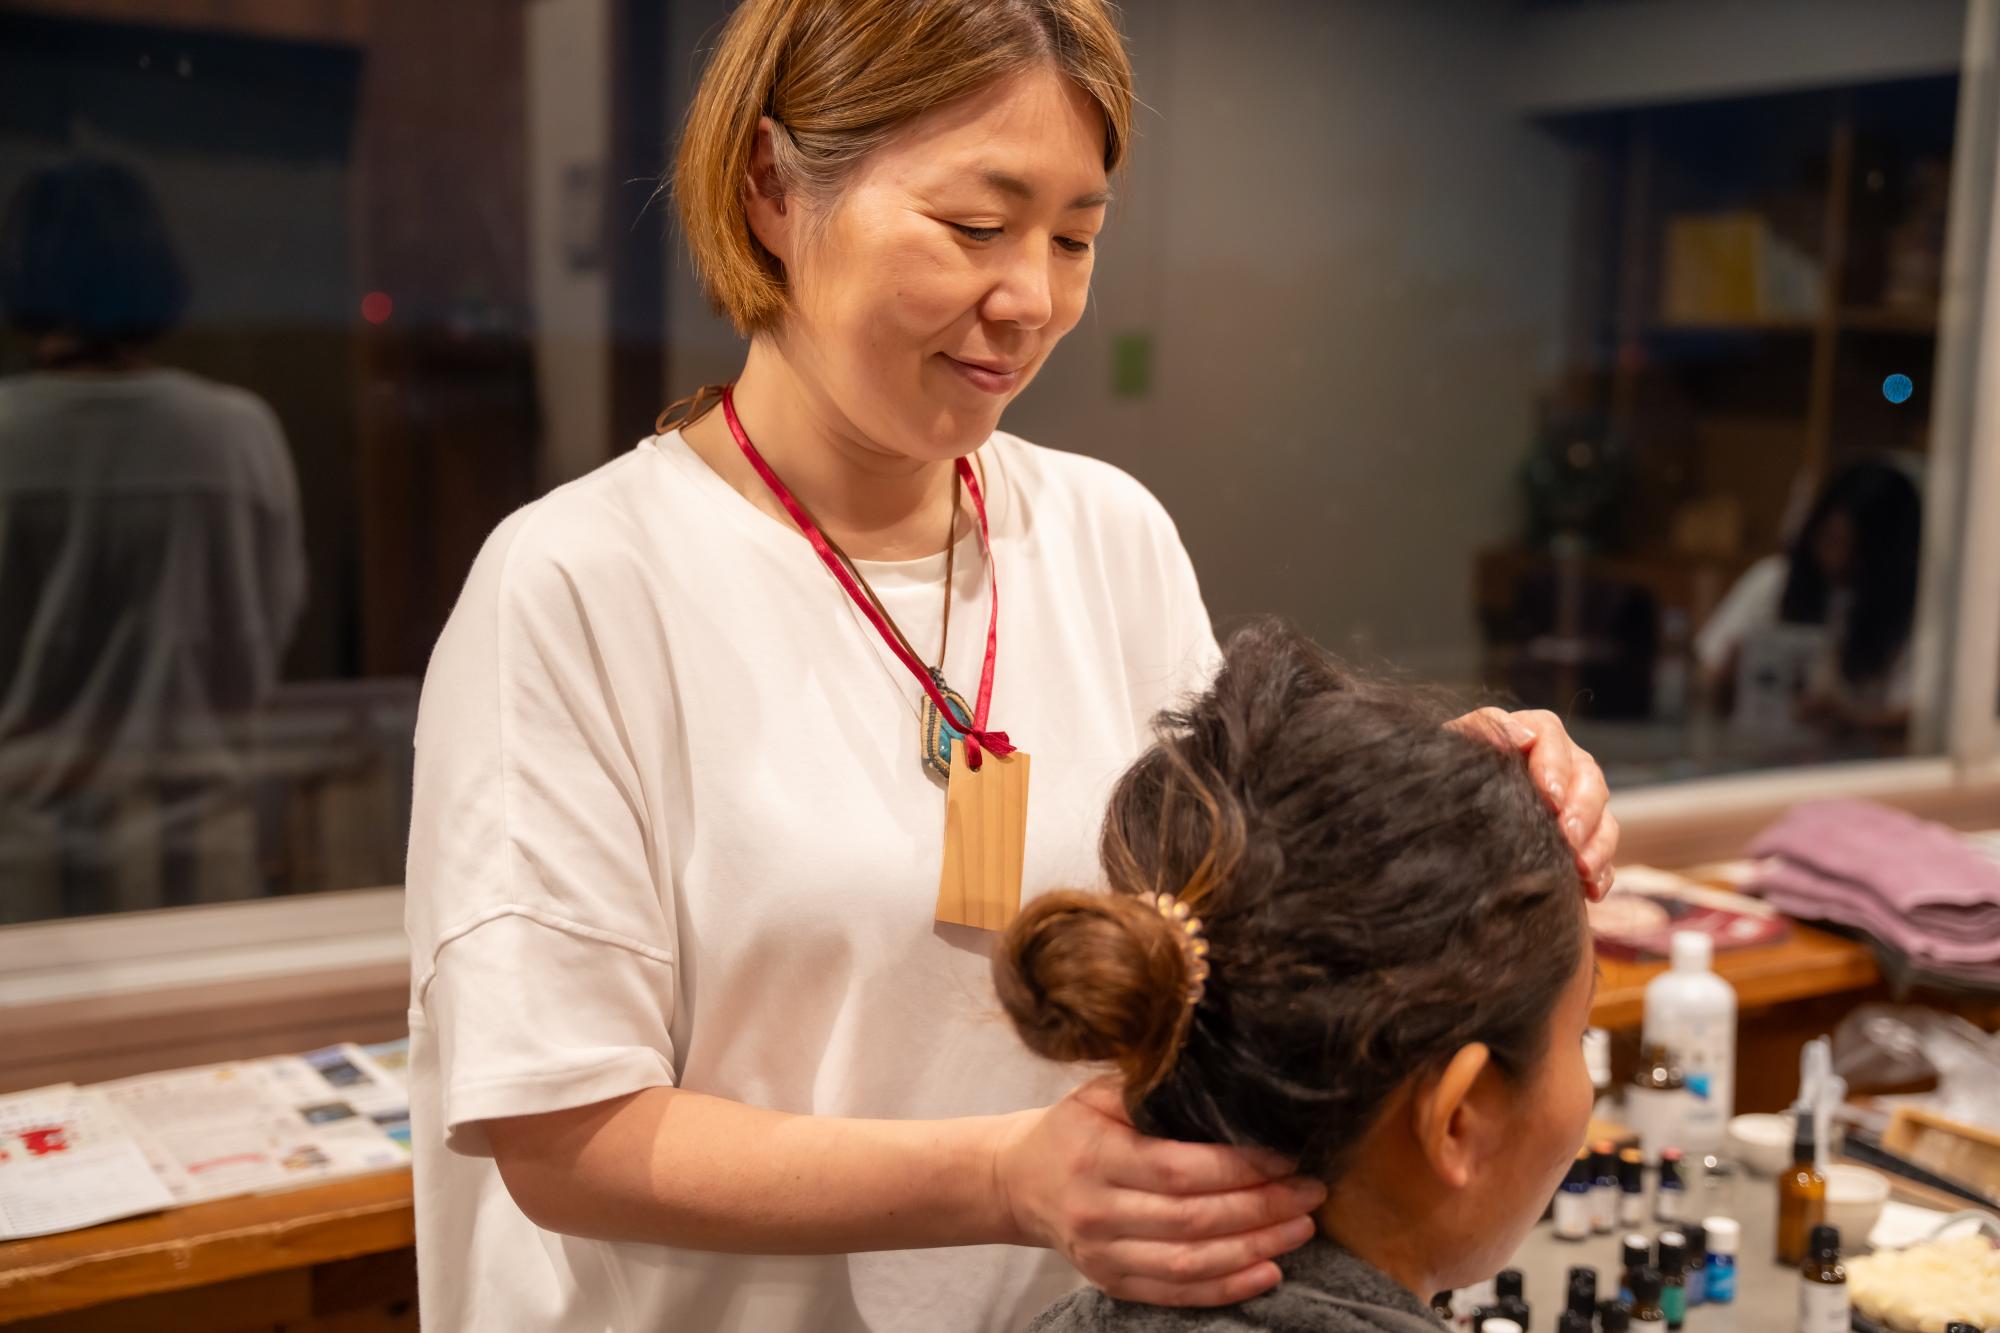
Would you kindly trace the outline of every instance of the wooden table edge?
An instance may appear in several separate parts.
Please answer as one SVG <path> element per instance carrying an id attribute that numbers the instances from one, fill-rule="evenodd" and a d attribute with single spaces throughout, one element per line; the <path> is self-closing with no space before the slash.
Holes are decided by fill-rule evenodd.
<path id="1" fill-rule="evenodd" d="M 408 1167 L 281 1192 L 218 1200 L 53 1235 L 0 1243 L 0 1324 L 76 1310 L 127 1298 L 168 1292 L 389 1251 L 414 1244 L 413 1191 Z"/>

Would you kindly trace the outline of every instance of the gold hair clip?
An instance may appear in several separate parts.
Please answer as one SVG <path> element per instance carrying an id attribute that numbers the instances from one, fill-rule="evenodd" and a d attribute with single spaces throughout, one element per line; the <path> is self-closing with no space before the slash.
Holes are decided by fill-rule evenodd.
<path id="1" fill-rule="evenodd" d="M 1202 923 L 1185 902 L 1171 894 L 1159 893 L 1149 896 L 1150 904 L 1175 928 L 1185 956 L 1189 981 L 1185 994 L 1186 1001 L 1190 1008 L 1198 1005 L 1205 994 L 1205 984 L 1210 974 L 1208 961 L 1209 945 L 1203 935 Z"/>

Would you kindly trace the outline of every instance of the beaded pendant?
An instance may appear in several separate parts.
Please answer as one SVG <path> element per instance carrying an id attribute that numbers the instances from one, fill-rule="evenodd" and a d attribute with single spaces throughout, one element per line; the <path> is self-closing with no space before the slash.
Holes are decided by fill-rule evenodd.
<path id="1" fill-rule="evenodd" d="M 938 690 L 950 708 L 952 716 L 946 719 L 927 693 L 922 704 L 920 733 L 921 757 L 925 768 L 940 782 L 948 783 L 950 778 L 952 742 L 963 738 L 971 722 L 972 713 L 964 698 L 948 687 L 940 669 L 930 668 L 930 675 Z"/>

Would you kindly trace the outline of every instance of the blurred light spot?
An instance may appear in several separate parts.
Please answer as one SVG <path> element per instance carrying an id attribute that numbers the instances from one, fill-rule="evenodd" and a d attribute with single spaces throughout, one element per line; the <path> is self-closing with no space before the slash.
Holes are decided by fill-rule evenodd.
<path id="1" fill-rule="evenodd" d="M 365 295 L 361 303 L 361 315 L 367 322 L 379 325 L 385 323 L 390 317 L 393 311 L 393 299 L 387 294 L 380 291 L 373 291 Z"/>
<path id="2" fill-rule="evenodd" d="M 1913 382 L 1907 375 L 1896 373 L 1888 376 L 1883 382 L 1882 391 L 1886 399 L 1893 404 L 1901 404 L 1910 398 L 1913 392 Z"/>

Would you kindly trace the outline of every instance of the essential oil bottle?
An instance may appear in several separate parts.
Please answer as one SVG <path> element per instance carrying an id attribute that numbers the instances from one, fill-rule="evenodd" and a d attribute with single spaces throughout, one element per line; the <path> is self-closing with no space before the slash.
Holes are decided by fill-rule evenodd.
<path id="1" fill-rule="evenodd" d="M 1686 1184 L 1682 1170 L 1683 1155 L 1677 1147 L 1664 1147 L 1661 1152 L 1655 1200 L 1655 1219 L 1663 1223 L 1677 1223 L 1683 1220 L 1684 1207 L 1686 1199 Z"/>
<path id="2" fill-rule="evenodd" d="M 1558 1239 L 1582 1242 L 1592 1231 L 1591 1203 L 1591 1186 L 1588 1151 L 1580 1148 L 1553 1200 L 1553 1232 Z"/>
<path id="3" fill-rule="evenodd" d="M 1708 1303 L 1725 1305 L 1734 1303 L 1736 1283 L 1736 1258 L 1740 1243 L 1741 1227 L 1735 1219 L 1719 1215 L 1706 1218 L 1703 1225 L 1707 1238 L 1707 1262 L 1705 1286 L 1705 1298 Z"/>
<path id="4" fill-rule="evenodd" d="M 1662 1277 L 1659 1270 L 1649 1266 L 1639 1270 L 1632 1278 L 1634 1295 L 1631 1312 L 1631 1323 L 1637 1325 L 1651 1325 L 1664 1330 L 1666 1320 L 1665 1313 L 1661 1305 Z"/>
<path id="5" fill-rule="evenodd" d="M 1664 1313 L 1667 1329 L 1675 1333 L 1684 1327 L 1687 1309 L 1685 1283 L 1686 1239 L 1682 1232 L 1671 1230 L 1661 1233 L 1658 1241 L 1659 1261 L 1657 1270 L 1661 1278 L 1660 1303 Z"/>
<path id="6" fill-rule="evenodd" d="M 1778 1263 L 1793 1268 L 1805 1260 L 1811 1230 L 1823 1221 L 1826 1183 L 1815 1164 L 1815 1133 L 1812 1112 L 1800 1106 L 1796 1112 L 1793 1164 L 1778 1180 L 1779 1207 L 1776 1254 Z"/>
<path id="7" fill-rule="evenodd" d="M 1840 1260 L 1840 1238 L 1837 1228 L 1819 1224 L 1811 1231 L 1808 1255 L 1801 1266 L 1799 1333 L 1847 1333 L 1851 1323 L 1851 1310 L 1846 1271 Z"/>
<path id="8" fill-rule="evenodd" d="M 1705 1223 L 1693 1222 L 1681 1228 L 1686 1238 L 1685 1267 L 1687 1302 L 1690 1310 L 1706 1303 L 1707 1243 Z"/>
<path id="9" fill-rule="evenodd" d="M 1642 1156 L 1639 1149 L 1627 1148 L 1620 1153 L 1618 1167 L 1620 1191 L 1617 1220 L 1619 1225 L 1629 1227 L 1642 1225 L 1646 1221 L 1645 1186 Z"/>
<path id="10" fill-rule="evenodd" d="M 1496 1305 L 1502 1315 L 1515 1321 L 1524 1329 L 1530 1327 L 1530 1307 L 1524 1297 L 1524 1277 L 1520 1269 L 1508 1268 L 1501 1271 L 1496 1277 Z"/>
<path id="11" fill-rule="evenodd" d="M 1591 1147 L 1591 1207 L 1592 1229 L 1595 1234 L 1608 1234 L 1616 1227 L 1620 1192 L 1617 1155 L 1612 1140 L 1600 1140 Z"/>
<path id="12" fill-rule="evenodd" d="M 1621 1258 L 1619 1278 L 1619 1300 L 1629 1306 L 1634 1301 L 1633 1280 L 1636 1273 L 1651 1265 L 1652 1261 L 1651 1243 L 1645 1235 L 1634 1232 L 1624 1236 L 1621 1243 Z"/>

